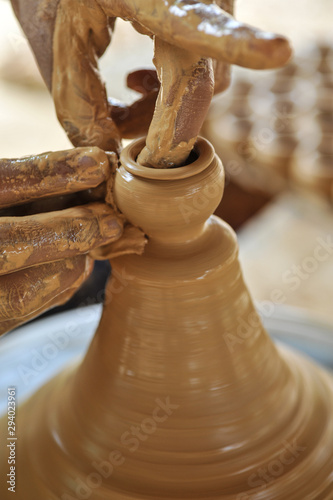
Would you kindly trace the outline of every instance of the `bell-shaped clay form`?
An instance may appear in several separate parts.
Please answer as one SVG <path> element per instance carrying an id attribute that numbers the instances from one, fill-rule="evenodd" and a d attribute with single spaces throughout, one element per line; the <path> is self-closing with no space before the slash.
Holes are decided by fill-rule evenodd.
<path id="1" fill-rule="evenodd" d="M 327 373 L 295 353 L 275 345 L 263 328 L 243 279 L 237 256 L 237 240 L 231 228 L 212 214 L 222 197 L 224 177 L 221 163 L 207 141 L 199 138 L 191 164 L 178 168 L 158 170 L 137 165 L 136 159 L 144 144 L 142 140 L 133 143 L 123 151 L 115 180 L 114 197 L 118 207 L 132 223 L 141 227 L 150 238 L 143 256 L 129 255 L 112 260 L 113 277 L 108 284 L 102 319 L 86 356 L 80 366 L 69 369 L 43 387 L 18 411 L 18 475 L 16 500 L 172 500 L 311 500 L 333 499 L 333 380 Z M 13 494 L 5 492 L 3 499 L 11 499 Z"/>

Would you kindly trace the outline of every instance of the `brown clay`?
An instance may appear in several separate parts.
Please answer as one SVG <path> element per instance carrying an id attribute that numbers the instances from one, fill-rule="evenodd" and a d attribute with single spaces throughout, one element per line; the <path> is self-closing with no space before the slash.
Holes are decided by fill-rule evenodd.
<path id="1" fill-rule="evenodd" d="M 195 147 L 199 158 L 189 166 L 168 170 L 149 169 L 134 162 L 143 145 L 143 141 L 132 144 L 122 154 L 122 166 L 116 174 L 114 196 L 118 205 L 131 222 L 142 227 L 150 238 L 143 256 L 122 256 L 112 261 L 114 276 L 108 285 L 102 320 L 83 362 L 52 380 L 21 408 L 18 417 L 19 447 L 18 468 L 20 475 L 16 496 L 17 500 L 73 499 L 83 495 L 92 500 L 178 499 L 237 500 L 242 498 L 286 500 L 330 500 L 333 494 L 333 420 L 333 381 L 330 376 L 295 353 L 275 346 L 263 328 L 243 281 L 237 255 L 236 237 L 230 228 L 216 217 L 209 217 L 219 202 L 223 191 L 223 173 L 221 164 L 208 143 L 200 139 Z M 263 479 L 262 469 L 270 474 Z"/>
<path id="2" fill-rule="evenodd" d="M 89 257 L 85 255 L 80 255 L 73 258 L 62 259 L 61 261 L 44 264 L 26 269 L 7 275 L 0 276 L 0 335 L 31 319 L 45 310 L 64 303 L 73 295 L 90 274 L 93 268 L 93 260 Z"/>
<path id="3" fill-rule="evenodd" d="M 12 0 L 15 11 L 30 41 L 45 80 L 52 93 L 59 119 L 74 145 L 86 148 L 71 152 L 50 153 L 20 160 L 3 160 L 0 166 L 5 177 L 0 190 L 2 197 L 2 250 L 4 254 L 1 273 L 14 273 L 21 269 L 69 258 L 88 252 L 96 258 L 131 252 L 137 253 L 143 250 L 145 239 L 143 233 L 126 225 L 124 241 L 117 242 L 114 254 L 113 243 L 122 234 L 123 220 L 101 202 L 112 203 L 112 187 L 108 179 L 109 171 L 108 159 L 103 151 L 114 151 L 108 156 L 112 163 L 120 148 L 120 136 L 134 136 L 146 130 L 159 87 L 155 73 L 150 70 L 137 71 L 128 75 L 128 86 L 139 91 L 143 97 L 131 106 L 112 104 L 107 98 L 105 88 L 98 72 L 97 61 L 109 44 L 116 16 L 130 20 L 141 33 L 155 36 L 157 65 L 162 84 L 153 122 L 149 131 L 146 149 L 142 161 L 152 166 L 174 166 L 183 163 L 189 155 L 197 136 L 214 90 L 225 88 L 228 80 L 228 62 L 250 67 L 267 68 L 283 64 L 289 58 L 291 51 L 288 41 L 280 36 L 264 32 L 235 21 L 232 16 L 233 1 L 221 0 L 217 5 L 206 0 L 200 3 L 180 2 L 176 5 L 169 2 L 112 1 L 80 0 L 35 0 Z M 112 226 L 111 230 L 103 232 L 100 222 L 102 218 L 108 219 Z M 13 205 L 31 203 L 18 208 L 13 214 Z M 215 86 L 213 79 L 213 66 L 217 77 Z M 79 208 L 82 203 L 89 203 L 89 207 Z M 56 195 L 66 196 L 58 202 Z M 216 57 L 218 61 L 212 62 L 210 57 Z"/>
<path id="4" fill-rule="evenodd" d="M 137 70 L 127 75 L 127 87 L 143 95 L 140 99 L 129 105 L 127 105 L 109 97 L 108 101 L 110 109 L 110 116 L 115 122 L 122 138 L 134 138 L 146 135 L 148 131 L 155 108 L 156 101 L 160 87 L 160 83 L 157 77 L 156 71 L 148 69 Z"/>
<path id="5" fill-rule="evenodd" d="M 43 263 L 52 262 L 73 257 L 79 254 L 87 253 L 91 250 L 106 243 L 116 241 L 121 236 L 123 228 L 121 219 L 115 215 L 114 211 L 105 205 L 97 203 L 68 209 L 58 212 L 52 212 L 24 217 L 3 217 L 0 229 L 0 252 L 3 257 L 0 264 L 0 275 L 9 273 L 13 271 Z"/>
<path id="6" fill-rule="evenodd" d="M 101 150 L 96 147 L 90 148 L 77 148 L 73 150 L 47 153 L 30 157 L 15 159 L 0 159 L 0 173 L 1 191 L 0 208 L 8 207 L 47 197 L 72 193 L 95 187 L 107 180 L 109 176 L 109 161 L 107 155 Z"/>
<path id="7" fill-rule="evenodd" d="M 168 168 L 181 165 L 186 161 L 194 145 L 209 107 L 214 91 L 214 79 L 211 59 L 199 57 L 194 53 L 171 45 L 157 38 L 155 42 L 155 52 L 154 61 L 161 83 L 161 89 L 157 100 L 155 112 L 149 129 L 145 147 L 138 157 L 138 162 L 143 165 L 158 168 Z"/>
<path id="8" fill-rule="evenodd" d="M 153 0 L 147 0 L 144 4 L 134 0 L 116 1 L 100 0 L 99 3 L 106 14 L 111 17 L 121 17 L 125 19 L 134 19 L 138 28 L 143 32 L 153 34 L 171 44 L 179 44 L 185 49 L 210 57 L 230 63 L 255 69 L 266 69 L 280 66 L 286 63 L 292 54 L 288 41 L 284 37 L 256 29 L 237 21 L 209 0 L 194 3 L 182 1 L 175 4 L 171 1 L 157 3 Z"/>
<path id="9" fill-rule="evenodd" d="M 87 255 L 101 247 L 100 257 L 95 253 L 94 258 L 103 258 L 105 251 L 109 257 L 116 255 L 142 252 L 146 241 L 143 232 L 129 225 L 118 211 L 102 202 L 108 185 L 107 201 L 111 203 L 112 172 L 116 159 L 115 153 L 105 153 L 98 148 L 92 147 L 28 157 L 17 160 L 0 160 L 2 179 L 0 187 L 1 211 L 0 238 L 0 287 L 2 291 L 0 318 L 0 335 L 50 308 L 67 301 L 88 277 L 92 269 L 92 259 Z M 124 234 L 123 242 L 117 241 Z"/>
<path id="10" fill-rule="evenodd" d="M 174 79 L 164 81 L 169 101 L 167 110 L 162 94 L 158 101 L 153 123 L 148 135 L 148 149 L 140 160 L 144 163 L 163 165 L 163 157 L 175 153 L 175 158 L 165 159 L 165 163 L 181 164 L 188 156 L 205 115 L 212 90 L 212 81 L 209 75 L 211 63 L 206 58 L 214 58 L 220 62 L 215 65 L 217 80 L 216 90 L 225 88 L 228 80 L 226 64 L 231 63 L 261 69 L 277 67 L 285 63 L 291 55 L 291 50 L 286 38 L 270 33 L 266 33 L 236 21 L 228 12 L 232 10 L 232 2 L 219 2 L 228 9 L 227 13 L 209 0 L 197 3 L 179 2 L 176 6 L 171 2 L 163 2 L 130 0 L 123 2 L 106 0 L 90 1 L 63 0 L 59 3 L 54 27 L 53 48 L 52 94 L 55 102 L 58 118 L 75 146 L 97 145 L 105 150 L 120 151 L 120 135 L 118 127 L 111 117 L 116 117 L 119 111 L 112 112 L 108 103 L 105 90 L 97 69 L 97 60 L 103 53 L 109 43 L 115 17 L 121 17 L 132 22 L 138 31 L 151 36 L 155 35 L 158 59 L 164 64 L 164 71 L 168 66 Z M 160 154 L 156 150 L 156 137 L 161 127 L 165 128 L 165 118 L 171 118 L 170 130 L 173 136 L 164 142 Z M 185 95 L 179 103 L 179 90 L 188 90 L 189 94 L 199 105 L 199 110 L 194 113 L 195 106 L 189 106 Z M 186 55 L 190 59 L 187 63 L 187 74 L 180 78 L 180 64 Z M 189 107 L 194 114 L 192 127 L 189 131 Z M 158 46 L 164 48 L 172 45 L 162 53 Z M 173 107 L 177 118 L 171 116 Z M 129 126 L 133 129 L 133 121 L 129 120 Z M 144 124 L 147 117 L 144 111 Z M 173 76 L 171 68 L 175 66 Z"/>
<path id="11" fill-rule="evenodd" d="M 135 142 L 121 154 L 121 167 L 116 172 L 113 193 L 109 189 L 108 202 L 116 205 L 135 228 L 125 225 L 125 239 L 116 243 L 116 258 L 112 258 L 113 278 L 108 284 L 102 319 L 85 359 L 44 386 L 18 413 L 19 446 L 17 467 L 21 474 L 16 493 L 17 500 L 66 500 L 85 496 L 93 500 L 179 499 L 238 500 L 242 498 L 287 500 L 329 500 L 333 494 L 333 423 L 333 382 L 330 376 L 292 352 L 276 347 L 263 328 L 241 276 L 235 235 L 227 225 L 211 215 L 222 197 L 224 176 L 221 164 L 208 143 L 199 138 L 194 153 L 199 157 L 186 166 L 170 169 L 148 168 L 141 164 L 163 167 L 183 163 L 192 148 L 213 91 L 211 57 L 257 68 L 274 66 L 290 57 L 290 48 L 284 39 L 242 25 L 207 1 L 192 4 L 161 2 L 161 12 L 152 0 L 142 3 L 132 0 L 99 2 L 62 0 L 55 25 L 52 88 L 59 118 L 75 145 L 99 144 L 101 148 L 119 151 L 120 133 L 112 119 L 104 88 L 96 70 L 96 57 L 101 55 L 109 41 L 111 18 L 118 16 L 132 20 L 141 32 L 156 35 L 157 70 L 170 68 L 170 76 L 161 76 L 162 88 L 145 150 L 143 141 Z M 95 226 L 87 226 L 81 242 L 69 240 L 67 218 L 78 221 L 90 207 L 72 209 L 51 223 L 49 215 L 27 220 L 28 228 L 20 227 L 25 242 L 38 226 L 40 234 L 61 232 L 64 236 L 47 245 L 41 258 L 27 246 L 21 255 L 23 267 L 55 259 L 65 245 L 64 257 L 73 257 L 65 241 L 73 244 L 76 252 L 92 250 L 92 256 L 110 257 L 112 250 L 102 244 L 100 220 L 105 216 L 106 205 L 94 206 Z M 108 238 L 119 237 L 124 220 L 113 213 Z M 131 251 L 142 252 L 144 242 L 139 227 L 149 238 L 144 255 L 124 255 Z M 196 52 L 186 68 L 184 79 L 179 76 L 190 51 Z M 23 317 L 30 317 L 38 305 L 17 313 Z M 63 297 L 71 293 L 71 283 L 62 283 Z M 273 471 L 268 481 L 260 476 L 261 469 Z M 84 256 L 75 257 L 90 268 L 91 260 Z M 164 119 L 171 128 L 158 134 Z M 193 103 L 200 103 L 197 115 L 193 114 Z M 183 45 L 184 51 L 170 46 L 176 42 Z M 176 54 L 175 65 L 170 65 L 170 54 Z M 69 67 L 63 54 L 74 61 Z M 65 260 L 67 269 L 71 269 L 72 260 Z M 60 279 L 54 266 L 53 277 Z M 163 12 L 170 14 L 161 22 Z M 81 267 L 78 280 L 84 276 Z M 7 221 L 10 234 L 12 221 Z"/>

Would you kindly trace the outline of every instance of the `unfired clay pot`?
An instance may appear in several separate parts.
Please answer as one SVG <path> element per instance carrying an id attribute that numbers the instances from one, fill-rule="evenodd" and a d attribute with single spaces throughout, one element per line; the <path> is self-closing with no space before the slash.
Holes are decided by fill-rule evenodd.
<path id="1" fill-rule="evenodd" d="M 236 235 L 223 221 L 211 215 L 221 199 L 224 179 L 222 166 L 209 143 L 199 138 L 196 147 L 197 159 L 187 166 L 163 170 L 142 167 L 135 161 L 144 141 L 133 142 L 121 155 L 122 165 L 116 173 L 114 195 L 117 206 L 133 224 L 140 226 L 150 238 L 144 256 L 125 256 L 112 260 L 113 276 L 108 285 L 102 319 L 85 359 L 80 366 L 70 368 L 41 389 L 18 412 L 18 452 L 16 500 L 143 500 L 182 499 L 229 500 L 261 499 L 280 500 L 333 499 L 333 380 L 329 375 L 297 354 L 275 346 L 263 328 L 243 280 L 237 256 Z M 14 498 L 11 493 L 5 492 L 4 499 Z"/>
<path id="2" fill-rule="evenodd" d="M 333 153 L 332 134 L 327 134 L 323 133 L 318 142 L 314 147 L 310 140 L 306 142 L 301 143 L 295 152 L 291 162 L 291 178 L 295 180 L 299 186 L 320 194 L 325 197 L 330 198 L 333 187 Z"/>

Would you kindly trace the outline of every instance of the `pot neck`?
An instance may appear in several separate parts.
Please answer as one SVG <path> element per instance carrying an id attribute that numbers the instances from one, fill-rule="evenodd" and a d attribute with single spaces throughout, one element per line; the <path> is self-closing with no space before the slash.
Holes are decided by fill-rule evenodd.
<path id="1" fill-rule="evenodd" d="M 201 137 L 196 144 L 194 152 L 196 159 L 189 165 L 172 169 L 155 169 L 141 166 L 136 161 L 137 156 L 143 145 L 143 140 L 136 141 L 126 148 L 121 155 L 121 165 L 116 174 L 114 189 L 114 199 L 117 206 L 130 223 L 141 228 L 152 242 L 164 246 L 182 246 L 199 238 L 203 233 L 206 222 L 219 204 L 222 197 L 224 184 L 224 174 L 222 165 L 210 143 Z"/>

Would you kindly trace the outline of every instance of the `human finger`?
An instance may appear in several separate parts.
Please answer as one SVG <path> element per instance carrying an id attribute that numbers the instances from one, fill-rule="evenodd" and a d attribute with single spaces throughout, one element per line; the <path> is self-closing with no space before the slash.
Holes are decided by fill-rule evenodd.
<path id="1" fill-rule="evenodd" d="M 94 203 L 86 205 L 67 209 L 60 211 L 40 214 L 24 217 L 4 217 L 0 219 L 0 253 L 2 257 L 0 264 L 0 275 L 6 274 L 39 264 L 61 260 L 73 257 L 79 254 L 84 254 L 97 247 L 115 241 L 121 236 L 123 229 L 123 222 L 110 207 L 101 203 Z"/>
<path id="2" fill-rule="evenodd" d="M 128 73 L 126 81 L 127 87 L 143 95 L 146 95 L 154 91 L 158 91 L 160 87 L 160 84 L 157 73 L 155 69 L 149 69 L 144 68 Z"/>
<path id="3" fill-rule="evenodd" d="M 127 87 L 141 94 L 141 98 L 128 105 L 112 98 L 108 98 L 111 117 L 117 126 L 122 138 L 130 139 L 140 137 L 147 134 L 153 115 L 160 85 L 156 70 L 152 69 L 141 69 L 132 72 L 127 75 Z"/>
<path id="4" fill-rule="evenodd" d="M 255 69 L 269 69 L 278 67 L 286 63 L 291 55 L 291 49 L 289 43 L 285 37 L 260 30 L 235 20 L 231 15 L 209 0 L 196 1 L 192 0 L 185 0 L 177 2 L 169 0 L 125 0 L 121 2 L 111 2 L 107 0 L 100 0 L 100 5 L 107 15 L 113 15 L 132 19 L 143 26 L 156 36 L 169 43 L 194 52 L 202 56 L 214 58 L 228 63 Z M 231 6 L 232 2 L 226 2 Z"/>
<path id="5" fill-rule="evenodd" d="M 67 259 L 57 262 L 49 263 L 19 271 L 8 275 L 0 276 L 0 335 L 29 320 L 54 306 L 60 305 L 66 302 L 89 276 L 93 268 L 93 260 L 84 254 L 71 259 Z"/>
<path id="6" fill-rule="evenodd" d="M 213 60 L 214 76 L 214 93 L 215 95 L 225 90 L 229 87 L 231 79 L 231 72 L 230 65 L 221 61 Z"/>
<path id="7" fill-rule="evenodd" d="M 96 145 L 105 150 L 119 152 L 120 137 L 131 138 L 143 135 L 147 132 L 152 115 L 157 94 L 156 83 L 158 84 L 154 70 L 142 70 L 131 73 L 128 78 L 128 86 L 144 95 L 139 101 L 129 106 L 111 99 L 107 101 L 105 89 L 97 68 L 97 59 L 103 52 L 109 43 L 113 22 L 107 19 L 96 2 L 62 0 L 59 8 L 60 0 L 51 0 L 47 3 L 42 0 L 11 0 L 16 15 L 31 45 L 46 85 L 53 94 L 58 117 L 73 144 L 77 146 Z M 56 23 L 58 27 L 55 34 Z"/>
<path id="8" fill-rule="evenodd" d="M 157 90 L 149 93 L 140 99 L 129 105 L 123 104 L 110 98 L 108 100 L 110 107 L 110 116 L 115 123 L 122 137 L 126 139 L 132 139 L 146 135 L 148 130 L 154 113 L 158 92 Z"/>
<path id="9" fill-rule="evenodd" d="M 58 118 L 74 146 L 87 146 L 95 145 L 106 151 L 120 152 L 120 134 L 115 124 L 109 115 L 109 108 L 104 84 L 101 79 L 98 69 L 97 62 L 110 42 L 114 21 L 105 14 L 96 0 L 60 0 L 54 26 L 53 47 L 52 93 Z"/>
<path id="10" fill-rule="evenodd" d="M 129 254 L 136 254 L 141 255 L 148 241 L 145 235 L 140 229 L 129 224 L 124 227 L 124 231 L 122 237 L 118 240 L 107 245 L 99 247 L 89 253 L 96 260 L 101 260 L 112 259 L 119 256 Z"/>
<path id="11" fill-rule="evenodd" d="M 148 133 L 145 147 L 140 153 L 137 161 L 143 165 L 158 168 L 167 168 L 181 165 L 186 161 L 194 145 L 209 107 L 214 89 L 214 79 L 211 58 L 202 58 L 195 53 L 178 48 L 155 37 L 155 49 L 154 60 L 161 82 L 161 87 L 152 121 Z"/>
<path id="12" fill-rule="evenodd" d="M 69 194 L 96 187 L 108 179 L 110 171 L 109 159 L 105 152 L 96 147 L 89 148 L 77 148 L 72 150 L 57 152 L 51 152 L 19 159 L 0 159 L 0 208 L 8 207 L 51 196 Z"/>

